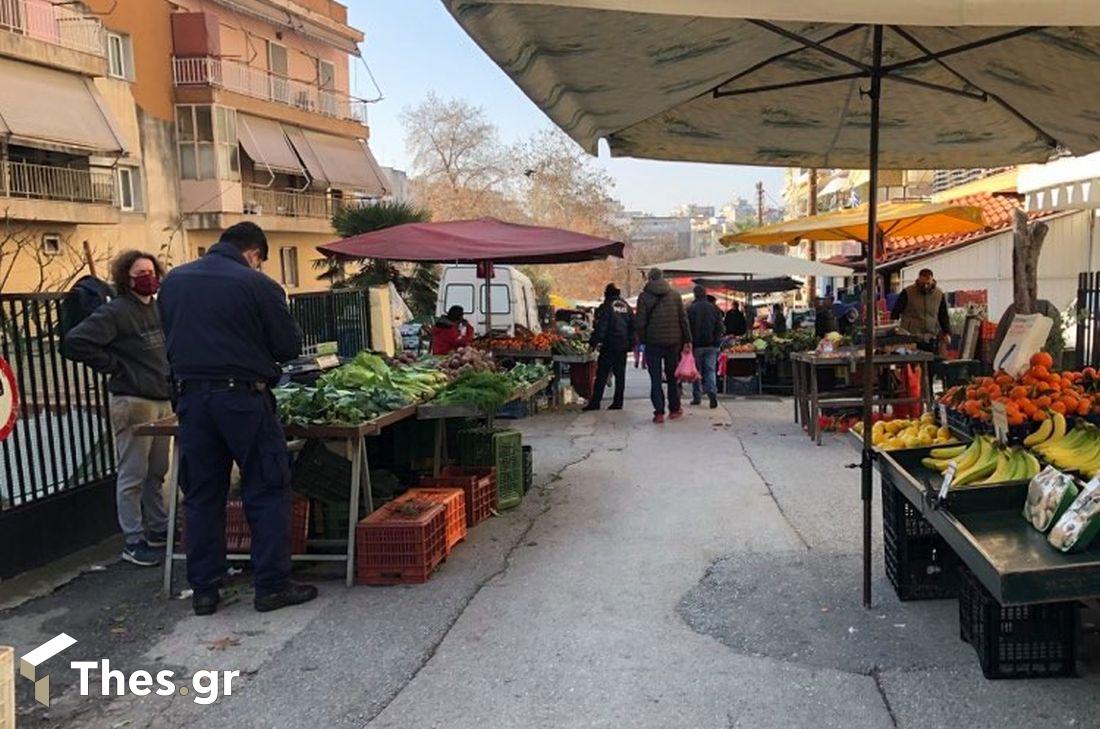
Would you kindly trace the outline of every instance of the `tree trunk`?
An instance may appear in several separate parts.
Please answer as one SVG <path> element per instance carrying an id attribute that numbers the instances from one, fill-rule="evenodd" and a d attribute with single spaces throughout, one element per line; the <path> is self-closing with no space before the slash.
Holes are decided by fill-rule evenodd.
<path id="1" fill-rule="evenodd" d="M 1013 246 L 1013 274 L 1014 312 L 1021 314 L 1036 313 L 1038 300 L 1037 287 L 1038 263 L 1042 246 L 1049 229 L 1047 223 L 1039 222 L 1029 224 L 1024 210 L 1016 209 L 1014 213 Z"/>

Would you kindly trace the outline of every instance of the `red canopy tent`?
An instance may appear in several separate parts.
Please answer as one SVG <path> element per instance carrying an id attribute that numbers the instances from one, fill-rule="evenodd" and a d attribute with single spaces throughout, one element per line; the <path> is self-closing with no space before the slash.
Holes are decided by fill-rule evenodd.
<path id="1" fill-rule="evenodd" d="M 561 229 L 510 223 L 491 218 L 469 220 L 404 224 L 354 236 L 318 247 L 324 255 L 347 259 L 377 259 L 429 263 L 454 263 L 479 264 L 479 277 L 493 278 L 492 264 L 554 264 L 582 262 L 624 256 L 625 243 Z M 486 311 L 487 327 L 491 336 L 491 312 Z"/>
<path id="2" fill-rule="evenodd" d="M 345 258 L 366 258 L 434 263 L 486 263 L 531 264 L 574 263 L 623 256 L 625 244 L 607 239 L 555 228 L 509 223 L 490 218 L 468 220 L 405 224 L 354 236 L 318 247 L 324 255 Z"/>

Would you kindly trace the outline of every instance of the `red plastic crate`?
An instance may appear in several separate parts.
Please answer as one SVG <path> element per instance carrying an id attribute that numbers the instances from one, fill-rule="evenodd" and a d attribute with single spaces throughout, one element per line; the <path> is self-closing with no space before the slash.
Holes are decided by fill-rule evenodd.
<path id="1" fill-rule="evenodd" d="M 227 554 L 245 554 L 251 551 L 251 537 L 242 499 L 229 499 L 226 506 L 225 529 Z M 309 527 L 310 501 L 306 496 L 296 492 L 292 492 L 290 535 L 290 554 L 302 554 L 306 552 Z M 186 550 L 186 517 L 180 519 L 180 534 L 177 549 Z"/>
<path id="2" fill-rule="evenodd" d="M 455 488 L 461 488 L 465 493 L 466 516 L 467 527 L 472 527 L 490 517 L 496 505 L 497 493 L 495 468 L 475 468 L 456 466 L 446 466 L 439 477 L 422 477 L 420 486 Z"/>
<path id="3" fill-rule="evenodd" d="M 467 531 L 465 500 L 465 494 L 462 488 L 436 487 L 419 487 L 408 490 L 399 500 L 421 500 L 444 505 L 447 510 L 446 521 L 446 551 L 449 555 L 454 546 L 466 537 Z"/>
<path id="4" fill-rule="evenodd" d="M 357 583 L 369 585 L 389 585 L 427 582 L 432 572 L 444 558 L 446 553 L 446 508 L 442 505 L 422 501 L 407 500 L 399 502 L 391 502 L 379 508 L 359 522 L 356 531 L 356 559 Z M 401 512 L 414 504 L 424 507 L 418 513 L 406 514 Z"/>

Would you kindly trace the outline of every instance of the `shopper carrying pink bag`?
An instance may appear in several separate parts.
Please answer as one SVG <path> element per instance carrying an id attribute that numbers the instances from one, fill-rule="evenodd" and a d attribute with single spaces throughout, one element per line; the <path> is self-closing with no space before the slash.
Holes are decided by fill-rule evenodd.
<path id="1" fill-rule="evenodd" d="M 701 375 L 697 368 L 694 356 L 691 349 L 691 344 L 685 345 L 685 347 L 678 365 L 675 371 L 675 378 L 679 381 L 687 383 L 697 382 L 701 379 Z"/>

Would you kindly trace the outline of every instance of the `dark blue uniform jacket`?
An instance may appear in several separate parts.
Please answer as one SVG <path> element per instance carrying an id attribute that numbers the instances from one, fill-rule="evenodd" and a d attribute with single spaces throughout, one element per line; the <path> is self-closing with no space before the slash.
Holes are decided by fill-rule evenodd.
<path id="1" fill-rule="evenodd" d="M 283 289 L 266 275 L 250 268 L 241 252 L 230 243 L 217 243 L 198 260 L 174 268 L 163 281 L 158 298 L 168 357 L 173 375 L 177 380 L 226 379 L 264 380 L 273 385 L 281 375 L 278 363 L 293 359 L 301 353 L 302 334 L 289 310 Z"/>

